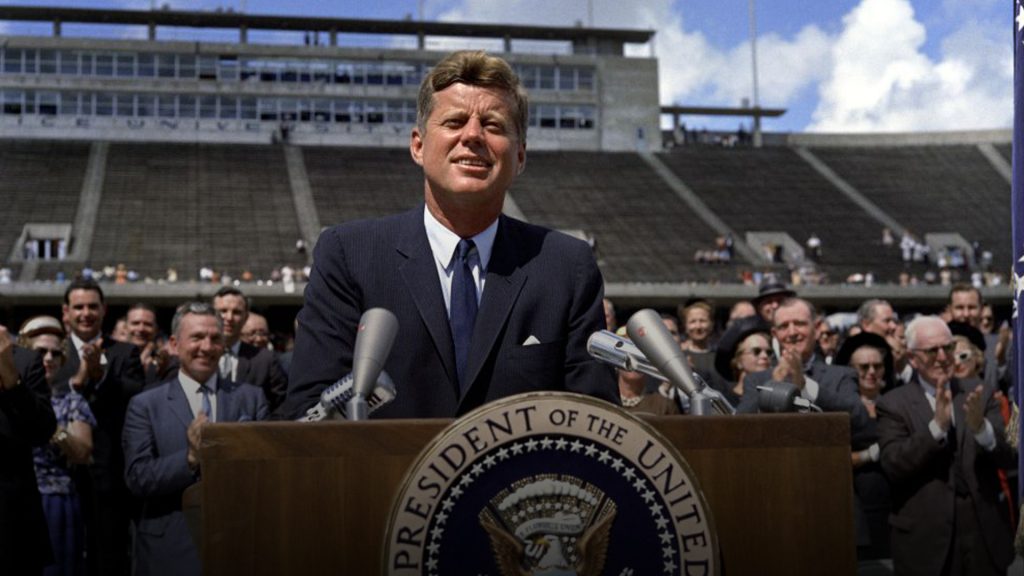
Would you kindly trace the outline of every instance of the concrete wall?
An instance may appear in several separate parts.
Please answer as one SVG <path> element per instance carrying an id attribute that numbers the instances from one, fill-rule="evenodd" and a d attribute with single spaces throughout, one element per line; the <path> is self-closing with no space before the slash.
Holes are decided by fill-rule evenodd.
<path id="1" fill-rule="evenodd" d="M 601 149 L 607 151 L 641 150 L 661 150 L 661 135 L 659 123 L 660 105 L 659 107 L 657 61 L 653 59 L 629 58 L 605 58 L 597 61 L 599 82 L 599 114 L 598 123 L 601 136 Z M 642 130 L 643 139 L 638 138 Z"/>

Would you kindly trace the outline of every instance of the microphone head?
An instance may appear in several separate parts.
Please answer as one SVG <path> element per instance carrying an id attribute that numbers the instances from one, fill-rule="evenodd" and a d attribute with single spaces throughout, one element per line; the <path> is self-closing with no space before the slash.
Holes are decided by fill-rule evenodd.
<path id="1" fill-rule="evenodd" d="M 794 384 L 787 382 L 766 382 L 764 385 L 758 386 L 758 392 L 759 408 L 762 413 L 773 413 L 796 412 L 795 402 L 799 392 L 798 388 Z"/>
<path id="2" fill-rule="evenodd" d="M 394 314 L 384 308 L 373 308 L 364 312 L 360 319 L 354 346 L 352 371 L 354 393 L 366 399 L 371 394 L 388 357 L 398 331 L 398 321 Z"/>
<path id="3" fill-rule="evenodd" d="M 627 323 L 627 333 L 635 346 L 640 349 L 652 365 L 672 383 L 683 388 L 690 397 L 698 391 L 692 377 L 692 370 L 687 359 L 657 312 L 651 309 L 643 309 L 632 315 Z"/>

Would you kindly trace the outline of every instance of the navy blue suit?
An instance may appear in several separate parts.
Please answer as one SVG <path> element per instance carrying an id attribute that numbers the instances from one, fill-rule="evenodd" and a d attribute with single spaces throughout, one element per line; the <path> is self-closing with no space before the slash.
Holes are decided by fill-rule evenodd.
<path id="1" fill-rule="evenodd" d="M 197 548 L 189 534 L 182 508 L 182 492 L 198 479 L 187 464 L 187 429 L 194 417 L 179 379 L 175 378 L 133 397 L 128 406 L 122 438 L 126 464 L 125 481 L 132 493 L 143 500 L 137 523 L 133 562 L 136 576 L 165 574 L 169 576 L 200 574 Z M 220 379 L 217 386 L 217 422 L 254 421 L 264 419 L 268 413 L 268 406 L 262 390 L 257 386 Z"/>
<path id="2" fill-rule="evenodd" d="M 586 352 L 586 339 L 603 326 L 603 282 L 589 246 L 569 236 L 503 216 L 500 217 L 466 367 L 468 390 L 460 396 L 451 331 L 434 257 L 427 239 L 422 206 L 405 213 L 377 220 L 346 223 L 323 232 L 317 244 L 313 268 L 300 315 L 288 395 L 277 416 L 294 419 L 315 403 L 323 389 L 350 372 L 358 319 L 365 310 L 378 306 L 392 311 L 399 320 L 398 337 L 384 368 L 397 386 L 397 398 L 373 415 L 384 418 L 425 417 L 454 417 L 494 399 L 532 390 L 569 390 L 619 402 L 613 371 L 591 359 Z"/>

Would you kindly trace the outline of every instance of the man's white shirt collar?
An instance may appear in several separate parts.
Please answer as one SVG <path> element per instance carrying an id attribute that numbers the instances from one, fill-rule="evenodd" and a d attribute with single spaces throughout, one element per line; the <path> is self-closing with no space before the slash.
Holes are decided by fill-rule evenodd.
<path id="1" fill-rule="evenodd" d="M 438 221 L 425 205 L 424 210 L 424 224 L 432 252 L 438 263 L 441 267 L 450 273 L 454 252 L 461 238 Z M 492 251 L 499 219 L 495 219 L 485 230 L 470 238 L 475 243 L 482 273 L 486 271 Z"/>
<path id="2" fill-rule="evenodd" d="M 183 370 L 179 370 L 178 375 L 179 383 L 192 411 L 194 417 L 198 415 L 202 408 L 202 394 L 199 387 L 204 386 L 208 388 L 210 392 L 210 406 L 213 413 L 207 416 L 211 422 L 216 420 L 215 416 L 217 412 L 217 402 L 218 374 L 215 372 L 205 383 L 201 383 L 185 374 Z"/>

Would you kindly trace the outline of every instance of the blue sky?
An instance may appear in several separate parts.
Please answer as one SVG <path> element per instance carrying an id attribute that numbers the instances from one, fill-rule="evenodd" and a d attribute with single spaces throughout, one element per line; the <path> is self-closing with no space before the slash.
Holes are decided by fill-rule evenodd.
<path id="1" fill-rule="evenodd" d="M 776 131 L 909 131 L 1008 128 L 1012 122 L 1012 3 L 1000 0 L 756 0 L 760 102 L 764 106 L 788 108 L 785 117 L 765 121 L 765 129 Z M 183 10 L 212 10 L 219 7 L 256 13 L 388 19 L 423 16 L 428 20 L 561 25 L 588 24 L 590 13 L 596 27 L 656 29 L 654 46 L 633 47 L 637 54 L 655 54 L 660 60 L 661 103 L 735 106 L 752 94 L 747 0 L 429 0 L 312 2 L 291 0 L 159 0 L 155 4 Z M 79 0 L 67 6 L 150 9 L 151 0 Z M 692 119 L 690 124 L 734 129 L 739 120 Z M 8 1 L 10 5 L 55 5 L 54 1 Z M 16 25 L 0 25 L 0 32 L 19 33 Z"/>

